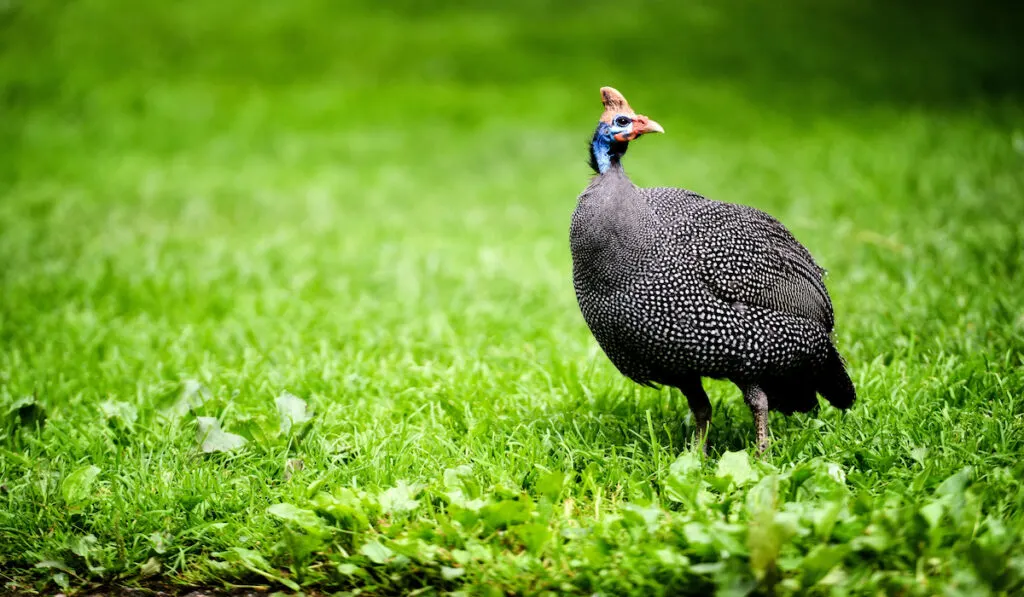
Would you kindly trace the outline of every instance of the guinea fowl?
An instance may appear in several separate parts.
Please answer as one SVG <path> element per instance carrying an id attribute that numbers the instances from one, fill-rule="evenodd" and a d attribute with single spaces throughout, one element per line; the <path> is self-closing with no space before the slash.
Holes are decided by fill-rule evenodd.
<path id="1" fill-rule="evenodd" d="M 822 280 L 823 272 L 809 253 L 778 220 L 755 208 L 710 200 L 694 192 L 676 188 L 639 188 L 631 182 L 620 163 L 629 143 L 645 133 L 665 132 L 658 123 L 634 112 L 619 91 L 606 86 L 600 90 L 605 108 L 590 145 L 590 165 L 597 174 L 579 197 L 570 230 L 574 285 L 582 315 L 603 351 L 622 374 L 640 384 L 675 386 L 686 396 L 706 453 L 712 406 L 702 384 L 702 377 L 727 379 L 739 386 L 755 420 L 759 452 L 767 449 L 767 415 L 770 408 L 787 414 L 816 410 L 818 392 L 837 408 L 848 409 L 855 401 L 855 390 L 831 338 L 834 322 L 831 300 Z"/>

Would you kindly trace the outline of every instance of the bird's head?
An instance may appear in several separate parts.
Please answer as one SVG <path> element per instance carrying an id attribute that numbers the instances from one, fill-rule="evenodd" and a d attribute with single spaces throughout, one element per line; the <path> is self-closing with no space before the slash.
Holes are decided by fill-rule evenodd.
<path id="1" fill-rule="evenodd" d="M 605 108 L 600 120 L 599 129 L 604 128 L 604 133 L 609 136 L 611 140 L 621 142 L 629 142 L 646 133 L 664 133 L 664 129 L 656 122 L 643 115 L 636 114 L 621 93 L 612 87 L 601 87 L 602 102 Z M 601 127 L 602 123 L 607 127 Z"/>
<path id="2" fill-rule="evenodd" d="M 634 112 L 622 94 L 612 87 L 601 87 L 602 101 L 605 109 L 600 119 L 591 144 L 591 156 L 590 165 L 597 173 L 603 173 L 625 153 L 629 142 L 647 133 L 664 133 L 664 129 L 655 121 Z"/>

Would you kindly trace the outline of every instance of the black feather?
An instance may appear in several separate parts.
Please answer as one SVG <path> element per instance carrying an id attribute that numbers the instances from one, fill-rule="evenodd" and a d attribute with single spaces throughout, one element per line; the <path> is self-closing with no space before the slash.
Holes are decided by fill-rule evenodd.
<path id="1" fill-rule="evenodd" d="M 629 143 L 609 142 L 600 124 L 590 144 L 590 166 L 597 172 L 599 161 L 606 167 L 579 196 L 570 231 L 574 285 L 582 314 L 602 349 L 621 373 L 638 383 L 674 385 L 673 380 L 709 377 L 731 380 L 748 392 L 758 386 L 768 399 L 768 407 L 785 413 L 814 411 L 818 406 L 817 393 L 839 408 L 850 408 L 856 399 L 855 390 L 832 340 L 834 321 L 832 303 L 822 278 L 824 272 L 803 245 L 776 219 L 752 207 L 713 201 L 693 192 L 676 188 L 637 188 L 625 173 L 620 160 Z M 610 165 L 594 153 L 604 146 L 609 153 Z"/>

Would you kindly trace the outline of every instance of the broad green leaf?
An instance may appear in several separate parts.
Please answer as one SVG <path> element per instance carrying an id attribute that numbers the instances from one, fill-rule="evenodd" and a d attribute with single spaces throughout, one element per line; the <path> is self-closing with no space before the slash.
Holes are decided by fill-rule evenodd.
<path id="1" fill-rule="evenodd" d="M 714 574 L 716 586 L 715 597 L 746 597 L 752 594 L 758 583 L 751 574 L 750 567 L 736 558 L 724 561 Z"/>
<path id="2" fill-rule="evenodd" d="M 105 419 L 117 421 L 124 428 L 130 429 L 137 421 L 138 415 L 136 407 L 128 402 L 111 400 L 107 400 L 99 404 L 100 409 Z"/>
<path id="3" fill-rule="evenodd" d="M 684 569 L 689 566 L 689 559 L 671 547 L 663 547 L 655 551 L 655 555 L 664 566 L 679 570 Z"/>
<path id="4" fill-rule="evenodd" d="M 750 553 L 750 567 L 758 581 L 764 580 L 778 565 L 777 561 L 782 550 L 792 536 L 800 531 L 799 521 L 793 513 L 777 511 L 778 487 L 778 478 L 771 476 L 764 479 L 751 490 L 747 498 L 750 519 L 747 542 Z"/>
<path id="5" fill-rule="evenodd" d="M 691 549 L 698 553 L 707 553 L 712 551 L 713 540 L 709 533 L 706 525 L 698 522 L 691 522 L 686 524 L 682 528 L 683 536 Z"/>
<path id="6" fill-rule="evenodd" d="M 363 570 L 356 565 L 349 563 L 340 563 L 336 568 L 338 572 L 344 575 L 348 576 L 352 576 L 359 573 Z"/>
<path id="7" fill-rule="evenodd" d="M 938 500 L 934 500 L 919 509 L 920 514 L 928 524 L 930 528 L 936 528 L 940 522 L 945 510 L 945 508 L 942 502 Z"/>
<path id="8" fill-rule="evenodd" d="M 702 483 L 701 472 L 702 463 L 697 454 L 691 451 L 682 454 L 670 465 L 668 477 L 665 481 L 666 494 L 669 499 L 679 502 L 691 502 L 694 498 Z"/>
<path id="9" fill-rule="evenodd" d="M 956 473 L 944 480 L 935 490 L 935 494 L 941 496 L 961 497 L 970 482 L 973 475 L 973 468 L 970 466 L 966 466 Z"/>
<path id="10" fill-rule="evenodd" d="M 155 557 L 150 557 L 145 563 L 140 566 L 139 575 L 144 578 L 158 574 L 161 569 L 161 561 Z"/>
<path id="11" fill-rule="evenodd" d="M 70 505 L 77 505 L 89 500 L 92 498 L 92 488 L 98 475 L 102 471 L 97 466 L 91 465 L 86 465 L 78 468 L 73 471 L 65 477 L 61 484 L 61 491 L 64 501 Z"/>
<path id="12" fill-rule="evenodd" d="M 197 433 L 197 441 L 204 453 L 233 451 L 240 448 L 246 444 L 246 439 L 241 436 L 222 430 L 219 421 L 213 417 L 197 417 L 198 428 Z"/>
<path id="13" fill-rule="evenodd" d="M 279 427 L 279 419 L 260 412 L 237 415 L 233 421 L 232 427 L 238 435 L 252 441 L 265 448 L 273 446 L 285 445 L 287 439 L 281 435 Z"/>
<path id="14" fill-rule="evenodd" d="M 825 462 L 824 466 L 826 474 L 838 485 L 845 485 L 846 481 L 846 474 L 843 468 L 838 464 L 831 462 Z"/>
<path id="15" fill-rule="evenodd" d="M 837 499 L 827 502 L 813 511 L 811 516 L 814 522 L 814 528 L 815 532 L 820 539 L 825 540 L 829 539 L 836 524 L 846 505 L 846 501 Z"/>
<path id="16" fill-rule="evenodd" d="M 453 580 L 464 575 L 466 570 L 463 568 L 457 568 L 445 566 L 442 566 L 440 571 L 443 579 L 446 580 Z"/>
<path id="17" fill-rule="evenodd" d="M 935 495 L 946 504 L 948 513 L 955 523 L 959 525 L 973 518 L 978 512 L 977 501 L 973 499 L 968 488 L 971 483 L 973 475 L 973 469 L 970 465 L 962 469 L 942 482 L 935 490 Z"/>
<path id="18" fill-rule="evenodd" d="M 307 563 L 314 552 L 323 550 L 327 545 L 328 533 L 300 531 L 289 526 L 282 534 L 280 541 L 275 548 L 276 554 L 286 554 L 294 561 Z"/>
<path id="19" fill-rule="evenodd" d="M 662 514 L 661 509 L 656 507 L 645 507 L 635 504 L 624 504 L 622 508 L 623 521 L 633 526 L 641 527 L 646 531 L 652 533 L 657 530 Z"/>
<path id="20" fill-rule="evenodd" d="M 296 428 L 308 422 L 312 419 L 312 414 L 309 410 L 306 401 L 288 392 L 284 392 L 274 400 L 280 417 L 280 432 L 284 435 L 288 435 L 294 427 Z"/>
<path id="21" fill-rule="evenodd" d="M 373 562 L 377 564 L 384 564 L 394 555 L 392 550 L 375 540 L 371 540 L 361 545 L 360 552 Z"/>
<path id="22" fill-rule="evenodd" d="M 311 504 L 316 511 L 331 520 L 337 526 L 348 531 L 362 531 L 369 528 L 369 519 L 366 502 L 352 490 L 347 488 L 339 488 L 333 495 L 325 492 L 320 492 L 312 499 Z M 374 512 L 377 507 L 373 507 Z"/>
<path id="23" fill-rule="evenodd" d="M 35 568 L 56 569 L 66 572 L 73 573 L 73 571 L 63 560 L 57 559 L 42 559 L 34 565 Z"/>
<path id="24" fill-rule="evenodd" d="M 730 554 L 736 556 L 741 556 L 749 553 L 749 549 L 744 540 L 745 540 L 749 531 L 749 526 L 745 524 L 735 524 L 717 520 L 708 527 L 707 531 L 712 539 L 713 546 L 715 551 L 720 554 Z"/>
<path id="25" fill-rule="evenodd" d="M 89 558 L 92 551 L 98 542 L 96 536 L 92 534 L 88 534 L 83 536 L 74 536 L 68 540 L 68 547 L 72 553 L 84 559 Z"/>
<path id="26" fill-rule="evenodd" d="M 489 530 L 497 530 L 506 528 L 517 524 L 521 524 L 530 520 L 533 512 L 533 504 L 524 500 L 503 500 L 499 502 L 488 504 L 481 509 L 480 516 L 488 526 Z"/>
<path id="27" fill-rule="evenodd" d="M 911 481 L 908 488 L 909 492 L 916 494 L 922 493 L 924 489 L 931 480 L 932 472 L 930 467 L 921 467 Z"/>
<path id="28" fill-rule="evenodd" d="M 186 414 L 191 410 L 195 410 L 211 399 L 212 395 L 206 387 L 199 381 L 192 379 L 188 379 L 183 382 L 182 390 L 176 401 L 162 411 L 163 415 L 172 420 L 177 420 Z"/>
<path id="29" fill-rule="evenodd" d="M 300 590 L 299 585 L 293 581 L 283 577 L 272 568 L 259 552 L 239 547 L 232 547 L 226 552 L 222 552 L 220 555 L 230 560 L 239 562 L 245 568 L 270 580 L 278 582 L 284 585 L 295 592 Z"/>
<path id="30" fill-rule="evenodd" d="M 889 547 L 890 543 L 888 535 L 879 531 L 877 527 L 869 527 L 869 530 L 873 529 L 873 534 L 867 534 L 855 537 L 850 541 L 851 547 L 855 550 L 860 551 L 864 550 L 871 551 L 881 554 Z"/>
<path id="31" fill-rule="evenodd" d="M 818 545 L 809 552 L 804 558 L 801 567 L 802 571 L 801 583 L 804 589 L 809 588 L 821 581 L 826 575 L 850 553 L 851 549 L 849 545 Z"/>
<path id="32" fill-rule="evenodd" d="M 379 496 L 379 501 L 383 511 L 389 513 L 396 513 L 405 512 L 413 510 L 419 506 L 419 501 L 415 499 L 416 495 L 421 491 L 422 486 L 417 484 L 409 485 L 404 481 L 400 480 L 396 486 L 385 491 Z"/>
<path id="33" fill-rule="evenodd" d="M 551 538 L 552 534 L 550 530 L 545 525 L 538 523 L 531 522 L 512 527 L 513 534 L 520 539 L 529 553 L 536 554 L 540 552 L 546 542 Z"/>
<path id="34" fill-rule="evenodd" d="M 247 567 L 256 568 L 262 573 L 270 570 L 270 565 L 259 552 L 239 547 L 233 547 L 229 549 L 236 557 L 234 559 L 247 566 Z"/>
<path id="35" fill-rule="evenodd" d="M 481 492 L 479 485 L 472 475 L 472 466 L 465 464 L 453 468 L 449 468 L 444 471 L 444 485 L 447 490 L 446 494 L 451 503 L 473 512 L 477 511 L 487 503 L 483 500 L 478 499 Z"/>
<path id="36" fill-rule="evenodd" d="M 725 564 L 720 561 L 716 562 L 706 562 L 694 564 L 689 568 L 694 574 L 703 575 L 711 575 L 716 574 L 723 570 Z"/>
<path id="37" fill-rule="evenodd" d="M 756 479 L 756 475 L 752 469 L 746 451 L 737 451 L 739 452 L 726 451 L 721 457 L 718 463 L 715 474 L 716 478 L 721 480 L 730 479 L 737 487 L 741 487 L 751 481 Z"/>
<path id="38" fill-rule="evenodd" d="M 797 477 L 796 471 L 810 470 L 811 474 L 804 482 L 800 483 L 801 491 L 792 493 L 817 495 L 823 497 L 827 496 L 831 499 L 838 499 L 840 495 L 845 495 L 850 492 L 846 484 L 846 473 L 840 465 L 830 462 L 815 460 L 798 467 L 794 471 L 790 478 L 795 481 Z M 801 473 L 800 478 L 803 478 Z"/>
<path id="39" fill-rule="evenodd" d="M 702 464 L 700 459 L 696 453 L 690 451 L 682 454 L 671 464 L 669 471 L 671 476 L 681 478 L 689 478 L 700 474 Z"/>
<path id="40" fill-rule="evenodd" d="M 395 554 L 408 558 L 422 564 L 426 564 L 434 562 L 442 551 L 447 552 L 440 546 L 420 537 L 410 537 L 406 536 L 391 540 L 388 546 Z"/>
<path id="41" fill-rule="evenodd" d="M 564 527 L 560 531 L 561 536 L 567 539 L 577 540 L 587 538 L 593 534 L 593 530 L 589 528 Z"/>
<path id="42" fill-rule="evenodd" d="M 926 460 L 929 453 L 929 450 L 925 447 L 916 447 L 911 450 L 910 455 L 913 460 L 919 464 L 923 466 L 926 464 Z"/>
<path id="43" fill-rule="evenodd" d="M 167 544 L 170 537 L 166 532 L 153 532 L 148 537 L 151 549 L 156 553 L 162 555 L 166 553 L 168 549 Z"/>
<path id="44" fill-rule="evenodd" d="M 268 513 L 284 521 L 295 525 L 305 531 L 314 534 L 321 535 L 329 532 L 323 520 L 312 510 L 301 508 L 289 503 L 278 503 L 267 508 Z"/>
<path id="45" fill-rule="evenodd" d="M 801 535 L 805 535 L 809 532 L 802 524 L 800 516 L 794 512 L 784 511 L 780 511 L 775 514 L 774 521 L 774 525 L 780 535 L 787 539 L 794 536 Z"/>
<path id="46" fill-rule="evenodd" d="M 453 505 L 470 512 L 478 512 L 489 503 L 485 500 L 480 498 L 471 499 L 467 499 L 460 490 L 456 490 L 446 493 L 447 496 Z"/>
<path id="47" fill-rule="evenodd" d="M 537 492 L 553 501 L 557 500 L 561 493 L 565 483 L 565 474 L 559 471 L 543 472 L 537 482 L 536 487 Z"/>
<path id="48" fill-rule="evenodd" d="M 70 581 L 67 574 L 63 572 L 57 572 L 51 577 L 55 584 L 67 591 L 70 587 Z"/>
<path id="49" fill-rule="evenodd" d="M 445 469 L 443 476 L 444 484 L 447 489 L 452 490 L 458 489 L 465 492 L 465 481 L 472 476 L 472 468 L 469 464 L 464 464 L 459 466 Z"/>

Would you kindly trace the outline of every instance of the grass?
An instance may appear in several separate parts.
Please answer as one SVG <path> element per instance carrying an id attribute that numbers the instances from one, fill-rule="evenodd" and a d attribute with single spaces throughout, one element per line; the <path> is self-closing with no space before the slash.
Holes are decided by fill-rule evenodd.
<path id="1" fill-rule="evenodd" d="M 1024 86 L 1016 70 L 1015 13 L 991 22 L 956 4 L 897 7 L 850 2 L 769 6 L 735 0 L 627 10 L 616 4 L 423 7 L 407 4 L 225 2 L 139 6 L 110 0 L 15 2 L 0 4 L 0 578 L 11 592 L 85 591 L 99 587 L 253 586 L 349 594 L 745 594 L 1010 594 L 1024 590 L 1024 175 Z M 612 83 L 669 133 L 637 143 L 626 166 L 639 184 L 686 186 L 720 199 L 752 204 L 781 218 L 829 270 L 841 345 L 861 398 L 846 415 L 825 407 L 818 418 L 772 415 L 773 446 L 762 459 L 749 454 L 753 421 L 733 386 L 713 381 L 712 455 L 705 461 L 689 448 L 694 423 L 678 393 L 638 388 L 621 378 L 596 347 L 579 314 L 571 287 L 567 227 L 576 194 L 586 185 L 585 146 L 600 110 L 596 88 Z"/>

